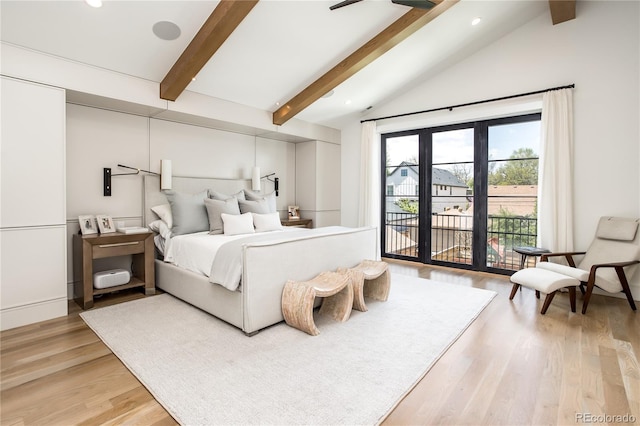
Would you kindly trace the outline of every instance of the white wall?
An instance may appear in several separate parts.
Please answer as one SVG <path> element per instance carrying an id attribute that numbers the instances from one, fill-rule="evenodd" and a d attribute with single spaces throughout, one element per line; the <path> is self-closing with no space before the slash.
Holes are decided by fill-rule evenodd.
<path id="1" fill-rule="evenodd" d="M 482 50 L 437 75 L 425 77 L 425 81 L 389 102 L 375 107 L 368 117 L 379 117 L 522 93 L 574 83 L 575 143 L 575 248 L 586 248 L 592 237 L 598 218 L 603 215 L 614 215 L 640 217 L 640 3 L 621 1 L 577 1 L 577 19 L 554 26 L 546 13 Z M 358 181 L 360 158 L 360 123 L 356 121 L 342 129 L 342 167 L 343 175 L 342 224 L 352 226 L 357 223 L 359 186 Z M 508 108 L 496 105 L 414 117 L 378 122 L 378 129 L 385 131 L 415 128 L 504 114 Z M 518 111 L 525 112 L 536 105 L 536 98 L 520 100 L 530 104 L 517 106 Z M 634 279 L 637 287 L 632 291 L 640 297 L 640 272 Z"/>
<path id="2" fill-rule="evenodd" d="M 79 231 L 78 216 L 89 214 L 108 214 L 116 221 L 124 221 L 128 226 L 143 225 L 142 177 L 137 175 L 112 177 L 112 197 L 103 197 L 103 167 L 111 167 L 113 174 L 130 172 L 126 169 L 118 168 L 118 164 L 159 172 L 161 159 L 172 159 L 173 176 L 189 176 L 251 179 L 251 168 L 257 163 L 264 174 L 275 172 L 280 179 L 280 189 L 276 205 L 282 217 L 286 217 L 287 206 L 295 204 L 295 144 L 236 133 L 79 105 L 67 104 L 67 176 L 68 296 L 72 297 L 72 235 Z M 128 268 L 129 259 L 112 258 L 96 262 L 96 270 L 120 267 Z M 274 190 L 272 182 L 262 181 L 262 187 L 266 194 Z"/>

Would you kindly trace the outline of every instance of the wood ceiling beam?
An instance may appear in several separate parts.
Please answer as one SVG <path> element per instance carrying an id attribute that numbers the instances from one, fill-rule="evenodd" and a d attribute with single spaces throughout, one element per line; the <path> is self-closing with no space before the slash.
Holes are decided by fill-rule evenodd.
<path id="1" fill-rule="evenodd" d="M 576 0 L 549 0 L 549 6 L 553 25 L 557 24 L 574 19 L 575 19 L 576 15 Z"/>
<path id="2" fill-rule="evenodd" d="M 217 6 L 160 84 L 160 99 L 175 101 L 193 79 L 253 8 L 260 0 L 221 0 Z"/>
<path id="3" fill-rule="evenodd" d="M 282 125 L 324 95 L 329 92 L 411 35 L 419 29 L 437 17 L 460 0 L 434 0 L 440 4 L 429 10 L 413 8 L 377 35 L 294 97 L 273 113 L 273 124 Z"/>

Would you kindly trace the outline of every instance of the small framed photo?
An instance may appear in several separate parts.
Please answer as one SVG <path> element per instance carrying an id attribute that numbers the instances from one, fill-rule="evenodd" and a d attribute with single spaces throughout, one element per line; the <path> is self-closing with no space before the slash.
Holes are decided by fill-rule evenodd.
<path id="1" fill-rule="evenodd" d="M 96 217 L 99 229 L 101 234 L 111 233 L 116 232 L 116 230 L 112 219 L 110 216 L 102 215 L 97 215 Z"/>
<path id="2" fill-rule="evenodd" d="M 299 210 L 299 206 L 288 206 L 288 218 L 289 220 L 294 219 L 300 219 Z"/>
<path id="3" fill-rule="evenodd" d="M 82 235 L 89 235 L 98 233 L 98 229 L 96 219 L 93 215 L 82 215 L 78 217 L 79 221 L 80 228 Z"/>

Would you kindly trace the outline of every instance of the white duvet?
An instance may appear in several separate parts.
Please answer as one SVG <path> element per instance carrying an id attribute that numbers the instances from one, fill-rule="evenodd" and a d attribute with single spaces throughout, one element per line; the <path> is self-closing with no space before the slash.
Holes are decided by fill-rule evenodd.
<path id="1" fill-rule="evenodd" d="M 247 234 L 229 236 L 223 234 L 211 235 L 206 231 L 197 233 L 175 236 L 165 241 L 165 252 L 164 261 L 196 273 L 209 277 L 211 272 L 213 261 L 218 250 L 224 243 L 238 239 L 246 238 Z M 276 238 L 283 233 L 289 232 L 293 230 L 292 228 L 285 228 L 281 231 L 268 232 Z"/>

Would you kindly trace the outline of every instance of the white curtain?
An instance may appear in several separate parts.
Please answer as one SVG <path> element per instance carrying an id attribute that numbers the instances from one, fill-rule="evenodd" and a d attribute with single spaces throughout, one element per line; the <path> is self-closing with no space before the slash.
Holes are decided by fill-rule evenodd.
<path id="1" fill-rule="evenodd" d="M 543 96 L 540 163 L 539 168 L 540 173 L 538 193 L 538 246 L 556 252 L 573 251 L 573 200 L 574 196 L 573 185 L 573 102 L 571 88 L 546 92 Z"/>
<path id="2" fill-rule="evenodd" d="M 380 149 L 379 136 L 376 131 L 376 123 L 372 121 L 362 123 L 361 134 L 361 153 L 360 176 L 360 190 L 359 207 L 358 226 L 370 226 L 379 228 L 380 223 Z"/>

